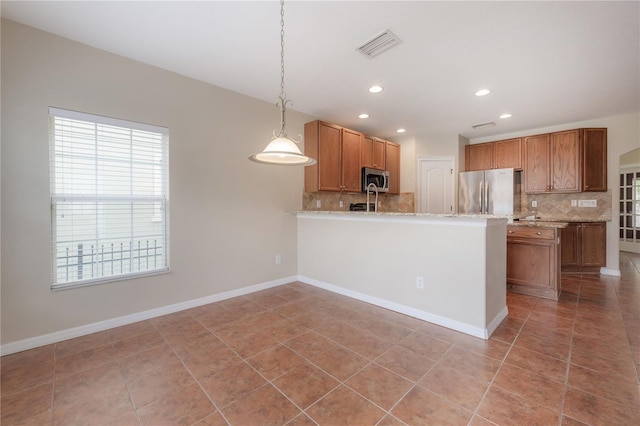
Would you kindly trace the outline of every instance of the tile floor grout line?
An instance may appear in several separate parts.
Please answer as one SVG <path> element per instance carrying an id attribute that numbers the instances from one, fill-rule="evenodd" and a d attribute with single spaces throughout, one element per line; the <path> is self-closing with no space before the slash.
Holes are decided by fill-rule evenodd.
<path id="1" fill-rule="evenodd" d="M 499 366 L 486 388 L 471 417 L 470 421 L 476 416 L 482 417 L 478 413 L 489 391 L 493 385 L 497 376 L 502 368 L 509 354 L 515 345 L 518 338 L 523 330 L 526 323 L 529 319 L 533 311 L 533 307 L 532 307 L 522 324 L 512 342 L 507 352 L 501 362 Z"/>
<path id="2" fill-rule="evenodd" d="M 229 426 L 231 423 L 222 412 L 218 406 L 208 393 L 195 375 L 191 370 L 186 364 L 180 355 L 176 351 L 174 347 L 168 342 L 164 336 L 162 336 L 166 344 L 171 350 L 178 359 L 182 365 L 201 390 L 212 404 L 216 411 L 210 413 L 202 419 L 198 419 L 194 424 L 218 412 Z M 145 405 L 148 405 L 158 401 L 163 398 L 159 398 L 149 403 Z M 182 390 L 191 385 L 188 385 L 180 389 Z M 137 416 L 137 409 L 133 408 Z M 139 420 L 140 424 L 143 423 Z M 163 334 L 160 332 L 161 336 Z M 167 396 L 162 397 L 166 398 Z"/>
<path id="3" fill-rule="evenodd" d="M 567 359 L 567 363 L 565 371 L 565 375 L 564 379 L 562 396 L 560 403 L 560 415 L 558 423 L 558 426 L 562 426 L 564 415 L 564 409 L 566 394 L 569 388 L 568 382 L 569 380 L 569 374 L 571 366 L 571 361 L 573 349 L 573 343 L 575 332 L 576 324 L 578 320 L 578 311 L 580 304 L 580 297 L 582 285 L 582 273 L 579 281 L 578 292 L 575 309 L 571 332 L 571 336 L 569 344 L 569 353 Z"/>

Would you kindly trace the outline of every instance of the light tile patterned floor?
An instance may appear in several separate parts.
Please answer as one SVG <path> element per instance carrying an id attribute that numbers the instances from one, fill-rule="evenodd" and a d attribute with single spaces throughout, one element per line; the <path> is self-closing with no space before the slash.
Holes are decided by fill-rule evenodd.
<path id="1" fill-rule="evenodd" d="M 621 278 L 593 275 L 562 275 L 563 292 L 558 302 L 508 293 L 509 315 L 488 342 L 300 283 L 296 283 L 3 357 L 1 368 L 1 425 L 315 425 L 431 425 L 635 425 L 640 424 L 640 256 L 621 253 Z"/>

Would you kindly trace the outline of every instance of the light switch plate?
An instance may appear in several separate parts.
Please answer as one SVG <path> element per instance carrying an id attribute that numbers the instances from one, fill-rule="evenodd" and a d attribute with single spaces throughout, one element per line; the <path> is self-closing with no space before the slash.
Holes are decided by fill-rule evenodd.
<path id="1" fill-rule="evenodd" d="M 571 200 L 571 206 L 573 207 L 577 206 L 577 200 Z"/>

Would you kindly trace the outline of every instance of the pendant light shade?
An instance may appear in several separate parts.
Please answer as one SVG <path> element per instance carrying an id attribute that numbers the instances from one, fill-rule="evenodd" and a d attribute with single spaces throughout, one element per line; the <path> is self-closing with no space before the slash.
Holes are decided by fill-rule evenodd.
<path id="1" fill-rule="evenodd" d="M 251 161 L 268 164 L 287 165 L 299 166 L 300 165 L 311 165 L 315 163 L 315 160 L 302 154 L 295 142 L 287 137 L 277 137 L 271 141 L 261 153 L 255 154 L 249 157 Z"/>
<path id="2" fill-rule="evenodd" d="M 302 141 L 302 137 L 297 141 L 289 137 L 286 130 L 285 117 L 286 104 L 291 101 L 286 99 L 286 95 L 284 89 L 284 77 L 285 73 L 284 64 L 284 0 L 280 1 L 281 8 L 281 30 L 280 34 L 281 38 L 281 91 L 279 96 L 277 105 L 280 110 L 280 128 L 279 133 L 274 132 L 273 138 L 271 141 L 261 153 L 252 155 L 248 158 L 252 161 L 265 164 L 300 166 L 305 166 L 315 164 L 316 160 L 306 156 L 301 152 L 297 144 Z"/>

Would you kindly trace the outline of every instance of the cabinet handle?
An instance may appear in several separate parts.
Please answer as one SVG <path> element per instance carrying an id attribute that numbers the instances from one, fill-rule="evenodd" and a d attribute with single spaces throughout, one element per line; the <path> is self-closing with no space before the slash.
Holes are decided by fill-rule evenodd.
<path id="1" fill-rule="evenodd" d="M 541 232 L 536 232 L 536 235 L 541 235 Z"/>
<path id="2" fill-rule="evenodd" d="M 514 232 L 510 230 L 509 229 L 508 233 L 511 234 Z"/>
<path id="3" fill-rule="evenodd" d="M 585 185 L 585 188 L 589 188 L 589 185 Z"/>

